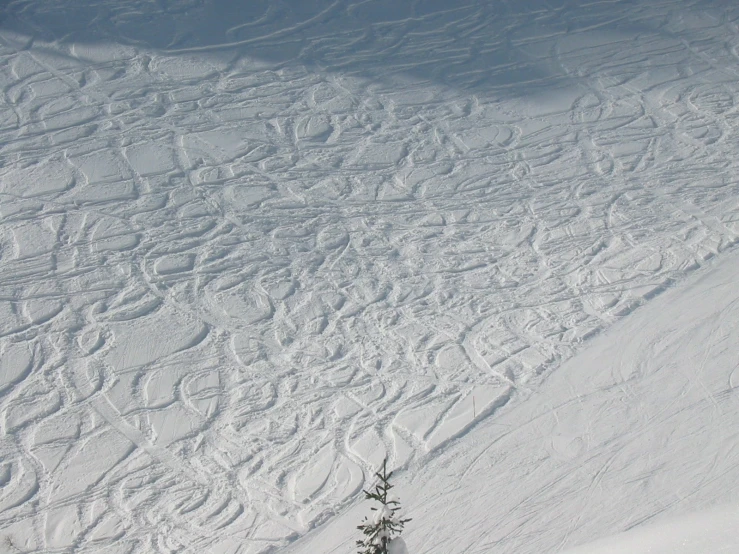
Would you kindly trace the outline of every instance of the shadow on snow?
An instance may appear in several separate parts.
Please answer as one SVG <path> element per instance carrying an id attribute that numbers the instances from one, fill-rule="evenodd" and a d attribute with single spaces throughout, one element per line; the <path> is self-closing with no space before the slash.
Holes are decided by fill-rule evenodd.
<path id="1" fill-rule="evenodd" d="M 564 86 L 572 79 L 552 61 L 551 43 L 557 37 L 583 32 L 624 37 L 654 33 L 665 21 L 654 21 L 647 0 L 591 3 L 565 0 L 455 0 L 252 0 L 242 3 L 232 0 L 67 0 L 56 2 L 11 0 L 0 3 L 0 31 L 12 31 L 46 43 L 121 43 L 169 54 L 207 52 L 230 56 L 246 56 L 280 66 L 298 64 L 317 70 L 374 80 L 408 79 L 460 89 L 473 93 L 492 93 L 503 96 L 525 96 Z"/>

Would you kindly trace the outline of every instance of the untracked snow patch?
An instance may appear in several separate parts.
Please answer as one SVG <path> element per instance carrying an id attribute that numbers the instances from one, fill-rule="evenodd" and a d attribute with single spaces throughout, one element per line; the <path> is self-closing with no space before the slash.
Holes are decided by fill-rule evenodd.
<path id="1" fill-rule="evenodd" d="M 598 541 L 576 548 L 568 550 L 562 554 L 702 554 L 729 553 L 739 551 L 739 532 L 736 525 L 739 520 L 739 511 L 735 508 L 724 508 L 688 515 L 656 525 L 650 525 L 609 538 Z"/>

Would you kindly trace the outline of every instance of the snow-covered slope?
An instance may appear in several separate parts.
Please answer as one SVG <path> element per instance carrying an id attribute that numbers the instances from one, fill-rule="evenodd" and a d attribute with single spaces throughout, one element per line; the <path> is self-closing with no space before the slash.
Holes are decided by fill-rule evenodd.
<path id="1" fill-rule="evenodd" d="M 648 525 L 612 538 L 605 539 L 568 551 L 564 554 L 685 554 L 730 553 L 739 551 L 739 532 L 736 524 L 739 517 L 738 510 L 734 509 L 717 509 L 678 518 L 656 525 Z"/>
<path id="2" fill-rule="evenodd" d="M 622 320 L 563 365 L 533 393 L 520 402 L 512 403 L 442 450 L 436 458 L 398 476 L 396 491 L 413 520 L 405 537 L 411 552 L 512 552 L 521 553 L 556 552 L 601 537 L 655 523 L 662 525 L 601 543 L 602 552 L 687 554 L 732 551 L 739 549 L 739 531 L 735 523 L 739 499 L 737 449 L 739 434 L 739 285 L 739 252 L 734 252 L 718 264 L 710 266 Z M 337 519 L 289 552 L 351 552 L 352 526 L 370 506 L 365 502 Z M 600 553 L 596 544 L 571 553 Z"/>
<path id="3" fill-rule="evenodd" d="M 669 292 L 675 306 L 697 293 L 688 280 L 734 270 L 729 253 L 739 236 L 737 160 L 739 9 L 728 2 L 518 1 L 200 0 L 11 0 L 0 5 L 0 506 L 0 538 L 11 552 L 263 552 L 303 547 L 328 533 L 336 545 L 354 528 L 361 490 L 385 455 L 397 469 L 417 528 L 408 532 L 410 551 L 552 552 L 668 514 L 733 500 L 731 359 L 686 338 L 733 336 L 737 314 L 725 295 L 703 292 L 699 302 L 661 321 L 665 335 L 653 335 L 642 319 Z M 694 395 L 710 390 L 716 405 Z M 485 499 L 490 513 L 472 511 Z M 722 325 L 710 328 L 711 309 Z"/>

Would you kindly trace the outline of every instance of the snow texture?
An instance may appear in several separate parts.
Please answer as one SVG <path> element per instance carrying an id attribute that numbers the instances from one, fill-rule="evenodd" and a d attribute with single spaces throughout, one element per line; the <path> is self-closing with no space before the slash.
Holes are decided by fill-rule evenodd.
<path id="1" fill-rule="evenodd" d="M 739 251 L 734 251 L 699 271 L 591 341 L 582 352 L 563 364 L 532 395 L 486 419 L 434 458 L 396 478 L 396 494 L 403 499 L 404 512 L 414 518 L 403 535 L 411 552 L 456 553 L 509 552 L 562 552 L 583 544 L 570 554 L 692 554 L 739 551 L 737 437 L 739 433 L 739 399 L 736 394 L 739 372 L 739 288 L 735 282 L 739 271 Z M 319 549 L 328 554 L 346 552 L 352 542 L 351 522 L 359 519 L 363 505 L 341 514 L 286 552 L 305 554 Z M 595 539 L 627 531 L 624 535 L 587 545 Z"/>
<path id="2" fill-rule="evenodd" d="M 363 490 L 386 455 L 397 472 L 399 498 L 412 522 L 404 536 L 411 552 L 553 553 L 664 518 L 739 502 L 737 372 L 739 197 L 738 112 L 739 7 L 729 1 L 359 0 L 57 0 L 8 0 L 0 9 L 0 552 L 189 553 L 345 552 L 354 541 Z"/>
<path id="3" fill-rule="evenodd" d="M 569 550 L 564 554 L 699 554 L 736 552 L 739 548 L 739 532 L 737 528 L 739 513 L 736 508 L 728 509 L 713 509 L 706 512 L 678 518 L 656 525 L 649 526 L 614 537 L 597 541 L 579 548 Z"/>
<path id="4" fill-rule="evenodd" d="M 405 543 L 402 537 L 398 537 L 392 540 L 391 540 L 388 546 L 388 554 L 409 554 Z"/>

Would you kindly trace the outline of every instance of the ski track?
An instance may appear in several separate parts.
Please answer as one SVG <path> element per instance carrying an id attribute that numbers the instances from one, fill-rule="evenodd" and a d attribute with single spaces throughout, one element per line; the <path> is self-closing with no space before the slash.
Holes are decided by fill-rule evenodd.
<path id="1" fill-rule="evenodd" d="M 705 10 L 699 2 L 571 3 L 466 1 L 447 9 L 428 3 L 307 2 L 303 11 L 265 2 L 238 20 L 203 0 L 140 2 L 10 0 L 0 24 L 0 416 L 0 541 L 8 552 L 267 552 L 279 549 L 352 504 L 385 454 L 395 467 L 416 469 L 505 404 L 524 400 L 540 381 L 592 337 L 738 242 L 739 233 L 737 168 L 739 9 L 724 2 Z M 65 10 L 94 12 L 87 43 L 84 29 L 62 33 Z M 177 22 L 168 43 L 142 21 Z M 205 45 L 197 23 L 224 31 Z M 552 444 L 557 457 L 578 445 Z"/>

